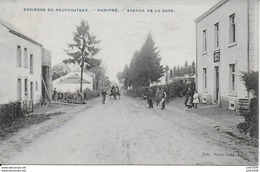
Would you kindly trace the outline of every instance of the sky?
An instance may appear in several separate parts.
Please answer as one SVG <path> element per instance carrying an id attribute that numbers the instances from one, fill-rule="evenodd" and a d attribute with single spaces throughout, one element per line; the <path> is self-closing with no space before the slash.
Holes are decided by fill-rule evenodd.
<path id="1" fill-rule="evenodd" d="M 124 0 L 44 0 L 0 0 L 0 18 L 8 22 L 24 34 L 41 44 L 52 52 L 52 64 L 55 65 L 70 57 L 65 52 L 68 43 L 73 43 L 73 34 L 77 25 L 79 25 L 81 20 L 87 21 L 90 26 L 90 31 L 101 41 L 97 46 L 102 50 L 94 57 L 102 59 L 108 75 L 112 81 L 116 81 L 116 73 L 123 70 L 125 65 L 130 63 L 133 53 L 141 48 L 148 33 L 151 33 L 157 47 L 160 52 L 161 62 L 163 66 L 167 65 L 171 68 L 178 65 L 184 65 L 186 60 L 190 63 L 196 59 L 196 33 L 194 20 L 221 0 Z M 55 9 L 87 9 L 89 12 L 56 12 Z M 117 8 L 118 12 L 98 12 L 98 9 L 114 9 Z M 34 8 L 45 9 L 45 11 L 28 11 L 23 9 Z M 146 12 L 127 12 L 127 9 L 134 9 L 143 10 Z M 48 9 L 54 9 L 54 12 L 48 12 Z M 148 9 L 153 10 L 153 12 L 147 12 Z M 174 12 L 162 12 L 166 10 Z"/>

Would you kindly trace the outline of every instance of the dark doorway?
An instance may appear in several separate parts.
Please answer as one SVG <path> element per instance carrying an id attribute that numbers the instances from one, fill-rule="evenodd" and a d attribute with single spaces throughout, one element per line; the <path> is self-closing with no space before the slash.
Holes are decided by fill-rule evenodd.
<path id="1" fill-rule="evenodd" d="M 217 104 L 219 97 L 219 66 L 215 66 L 215 101 Z"/>
<path id="2" fill-rule="evenodd" d="M 50 90 L 49 89 L 49 84 L 50 86 L 49 81 L 50 83 L 49 78 L 49 67 L 47 66 L 42 66 L 42 80 L 43 78 L 42 83 L 42 98 L 46 100 L 48 99 L 48 95 Z"/>

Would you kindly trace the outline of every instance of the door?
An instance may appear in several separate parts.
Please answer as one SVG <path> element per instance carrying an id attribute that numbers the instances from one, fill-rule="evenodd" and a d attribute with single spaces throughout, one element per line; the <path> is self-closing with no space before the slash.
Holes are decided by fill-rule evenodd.
<path id="1" fill-rule="evenodd" d="M 215 101 L 217 104 L 219 97 L 219 66 L 215 66 Z"/>
<path id="2" fill-rule="evenodd" d="M 18 79 L 17 88 L 17 97 L 18 101 L 21 101 L 22 99 L 22 83 L 20 78 Z"/>
<path id="3" fill-rule="evenodd" d="M 31 82 L 30 85 L 30 100 L 33 100 L 33 82 Z"/>

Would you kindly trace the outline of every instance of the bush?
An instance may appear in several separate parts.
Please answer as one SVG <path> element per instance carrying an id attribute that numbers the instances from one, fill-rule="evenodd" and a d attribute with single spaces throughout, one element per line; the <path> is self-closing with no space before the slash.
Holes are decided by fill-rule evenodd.
<path id="1" fill-rule="evenodd" d="M 257 97 L 258 95 L 258 80 L 259 76 L 258 72 L 251 71 L 253 72 L 242 72 L 242 74 L 241 78 L 244 83 L 245 86 L 248 92 L 250 92 L 255 96 Z"/>
<path id="2" fill-rule="evenodd" d="M 258 120 L 259 116 L 258 93 L 258 72 L 249 72 L 245 73 L 245 71 L 241 77 L 244 82 L 245 86 L 247 89 L 247 91 L 252 93 L 254 97 L 250 100 L 249 111 L 244 115 L 245 119 L 245 122 L 239 124 L 237 127 L 241 129 L 245 132 L 250 134 L 251 137 L 258 138 L 258 131 L 259 125 Z"/>
<path id="3" fill-rule="evenodd" d="M 0 108 L 0 124 L 2 129 L 6 127 L 11 125 L 13 121 L 14 121 L 18 118 L 25 117 L 24 112 L 22 108 L 21 102 L 11 102 L 13 103 L 5 104 L 1 105 Z"/>
<path id="4" fill-rule="evenodd" d="M 168 100 L 169 99 L 171 99 L 175 97 L 181 96 L 181 93 L 183 89 L 183 84 L 182 80 L 176 80 L 172 82 L 172 83 L 164 85 L 156 86 L 147 87 L 143 87 L 136 89 L 127 90 L 126 93 L 128 96 L 136 98 L 137 97 L 142 97 L 147 96 L 147 92 L 149 88 L 153 90 L 154 94 L 156 92 L 157 88 L 162 89 L 166 92 Z"/>
<path id="5" fill-rule="evenodd" d="M 94 90 L 86 89 L 83 91 L 85 101 L 86 100 L 91 100 L 89 99 L 94 98 L 100 96 L 100 91 L 98 90 Z"/>

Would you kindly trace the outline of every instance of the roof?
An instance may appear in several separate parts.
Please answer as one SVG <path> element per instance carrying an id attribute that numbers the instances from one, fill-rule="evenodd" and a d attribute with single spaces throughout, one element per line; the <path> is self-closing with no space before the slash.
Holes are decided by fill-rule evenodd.
<path id="1" fill-rule="evenodd" d="M 203 19 L 211 13 L 215 11 L 217 9 L 224 4 L 230 0 L 222 0 L 220 1 L 215 5 L 212 7 L 207 11 L 200 16 L 196 19 L 195 18 L 194 22 L 197 23 Z"/>
<path id="2" fill-rule="evenodd" d="M 80 72 L 71 72 L 61 77 L 56 79 L 53 81 L 51 81 L 55 84 L 79 84 L 80 82 L 81 77 L 80 76 Z M 93 78 L 91 76 L 85 73 L 83 73 L 83 84 L 91 84 L 91 82 L 90 82 L 88 77 L 89 77 Z"/>
<path id="3" fill-rule="evenodd" d="M 22 33 L 17 29 L 7 22 L 3 20 L 0 18 L 0 24 L 7 28 L 9 31 L 11 33 L 30 42 L 37 45 L 41 46 L 43 45 L 39 43 L 30 38 L 24 34 Z"/>
<path id="4" fill-rule="evenodd" d="M 58 83 L 61 84 L 79 84 L 80 82 L 80 76 L 76 76 L 74 75 L 69 77 L 68 77 L 59 81 Z M 90 84 L 90 82 L 84 79 L 83 79 L 82 83 L 84 84 L 85 83 Z"/>

